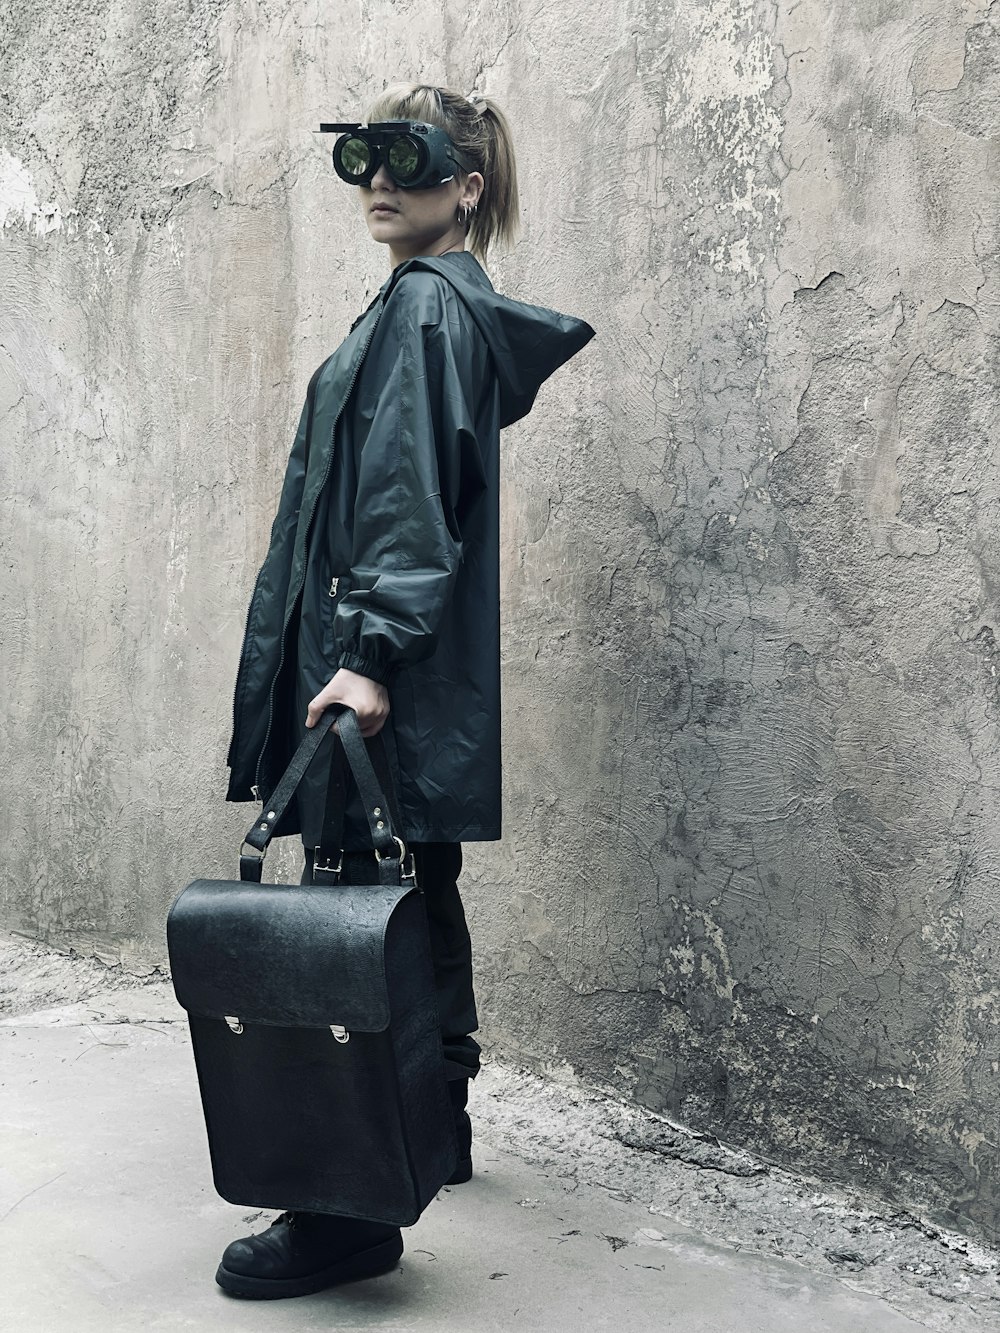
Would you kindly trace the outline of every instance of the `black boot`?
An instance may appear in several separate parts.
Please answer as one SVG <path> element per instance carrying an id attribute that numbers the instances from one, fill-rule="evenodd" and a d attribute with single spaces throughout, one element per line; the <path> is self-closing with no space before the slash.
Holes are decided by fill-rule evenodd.
<path id="1" fill-rule="evenodd" d="M 236 1240 L 226 1248 L 215 1281 L 231 1295 L 259 1299 L 279 1298 L 309 1294 L 340 1283 L 375 1276 L 394 1268 L 404 1250 L 400 1229 L 389 1225 L 343 1217 L 303 1212 L 284 1212 L 264 1232 Z"/>
<path id="2" fill-rule="evenodd" d="M 472 1130 L 471 1120 L 466 1110 L 468 1099 L 470 1079 L 466 1078 L 449 1079 L 448 1088 L 452 1108 L 458 1145 L 458 1161 L 455 1171 L 446 1183 L 450 1185 L 466 1182 L 471 1179 L 473 1172 L 471 1152 Z"/>

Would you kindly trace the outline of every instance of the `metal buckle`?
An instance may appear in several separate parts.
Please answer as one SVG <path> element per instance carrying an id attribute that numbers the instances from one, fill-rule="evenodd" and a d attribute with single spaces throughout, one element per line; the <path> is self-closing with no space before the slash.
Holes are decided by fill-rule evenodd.
<path id="1" fill-rule="evenodd" d="M 393 840 L 400 849 L 401 878 L 405 880 L 412 879 L 416 886 L 416 871 L 415 856 L 412 851 L 408 851 L 405 842 L 393 834 Z M 376 860 L 380 862 L 385 859 L 396 859 L 383 857 L 377 848 L 374 849 Z M 403 864 L 409 856 L 411 867 L 409 871 L 403 869 Z"/>
<path id="2" fill-rule="evenodd" d="M 397 836 L 393 835 L 393 840 L 400 849 L 400 855 L 398 859 L 401 861 L 407 856 L 407 849 L 403 840 Z M 376 861 L 380 862 L 384 859 L 396 859 L 398 858 L 385 858 L 380 854 L 379 849 L 374 848 Z"/>
<path id="3" fill-rule="evenodd" d="M 264 861 L 267 853 L 267 849 L 261 850 L 244 840 L 240 849 L 240 857 L 255 855 L 260 863 Z"/>
<path id="4" fill-rule="evenodd" d="M 224 1020 L 232 1032 L 238 1035 L 243 1032 L 243 1024 L 237 1016 L 230 1016 L 226 1015 Z"/>
<path id="5" fill-rule="evenodd" d="M 319 854 L 323 848 L 319 846 L 313 848 L 313 868 L 314 872 L 318 870 L 324 873 L 328 873 L 340 875 L 343 869 L 343 849 L 340 849 L 338 862 L 335 866 L 331 864 L 332 858 L 328 856 L 325 861 L 321 862 L 319 858 Z"/>
<path id="6" fill-rule="evenodd" d="M 330 1029 L 336 1041 L 341 1044 L 346 1044 L 350 1039 L 350 1034 L 342 1025 L 332 1024 Z"/>

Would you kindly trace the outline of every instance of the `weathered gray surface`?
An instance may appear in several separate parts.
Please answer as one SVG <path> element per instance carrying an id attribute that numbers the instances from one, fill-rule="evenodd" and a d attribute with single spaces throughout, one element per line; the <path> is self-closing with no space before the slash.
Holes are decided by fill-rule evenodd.
<path id="1" fill-rule="evenodd" d="M 825 1176 L 857 1181 L 955 1224 L 997 1235 L 997 860 L 997 415 L 1000 3 L 924 0 L 851 6 L 738 1 L 583 6 L 368 4 L 342 24 L 317 6 L 128 0 L 45 8 L 0 0 L 0 460 L 4 727 L 2 920 L 44 937 L 132 957 L 161 958 L 164 907 L 188 877 L 226 872 L 245 814 L 220 806 L 231 685 L 246 604 L 307 375 L 387 272 L 311 125 L 354 108 L 386 78 L 413 71 L 493 93 L 508 107 L 519 139 L 526 229 L 523 244 L 491 270 L 498 287 L 590 318 L 599 339 L 545 390 L 533 417 L 505 435 L 505 841 L 467 849 L 485 1031 L 492 1048 L 562 1077 L 615 1086 L 644 1105 Z"/>
<path id="2" fill-rule="evenodd" d="M 993 1333 L 1000 1304 L 994 1253 L 954 1233 L 924 1227 L 906 1214 L 878 1215 L 860 1202 L 676 1130 L 653 1115 L 489 1063 L 474 1087 L 474 1180 L 439 1194 L 415 1227 L 404 1230 L 405 1255 L 398 1270 L 382 1279 L 268 1307 L 265 1324 L 274 1329 L 379 1329 L 402 1333 L 627 1329 L 644 1333 Z M 163 978 L 135 979 L 0 937 L 5 994 L 0 995 L 0 1143 L 0 1235 L 4 1241 L 4 1326 L 33 1333 L 133 1333 L 137 1328 L 249 1330 L 261 1325 L 253 1306 L 224 1297 L 212 1281 L 219 1254 L 232 1237 L 262 1230 L 276 1213 L 225 1204 L 214 1193 L 187 1024 Z"/>

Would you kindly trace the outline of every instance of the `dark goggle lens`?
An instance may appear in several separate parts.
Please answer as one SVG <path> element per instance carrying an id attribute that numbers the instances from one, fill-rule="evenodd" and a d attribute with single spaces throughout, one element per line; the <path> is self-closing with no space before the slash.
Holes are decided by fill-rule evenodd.
<path id="1" fill-rule="evenodd" d="M 340 154 L 340 164 L 349 175 L 360 178 L 368 171 L 372 158 L 370 147 L 362 138 L 353 137 L 348 139 L 343 143 Z"/>
<path id="2" fill-rule="evenodd" d="M 387 156 L 387 164 L 394 177 L 400 181 L 406 181 L 413 178 L 417 173 L 421 164 L 421 156 L 418 146 L 413 139 L 406 137 L 400 137 L 392 142 L 389 148 Z"/>

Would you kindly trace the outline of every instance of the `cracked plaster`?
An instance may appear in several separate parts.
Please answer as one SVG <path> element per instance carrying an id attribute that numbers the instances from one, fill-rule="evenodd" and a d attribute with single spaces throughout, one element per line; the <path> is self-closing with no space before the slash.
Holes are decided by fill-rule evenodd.
<path id="1" fill-rule="evenodd" d="M 850 4 L 645 0 L 573 11 L 548 3 L 428 7 L 367 0 L 340 26 L 315 2 L 84 0 L 68 13 L 0 0 L 0 270 L 0 388 L 6 779 L 1 826 L 9 869 L 1 908 L 6 925 L 107 956 L 163 958 L 162 914 L 177 888 L 195 875 L 228 874 L 247 813 L 221 804 L 232 678 L 250 583 L 263 549 L 305 380 L 385 277 L 310 125 L 352 107 L 404 69 L 494 93 L 510 111 L 520 150 L 524 235 L 491 271 L 502 290 L 590 318 L 599 341 L 544 389 L 532 418 L 505 433 L 503 541 L 505 840 L 466 848 L 466 892 L 476 940 L 484 1040 L 508 1058 L 618 1092 L 701 1131 L 996 1238 L 997 1214 L 997 696 L 997 83 L 1000 0 Z"/>

